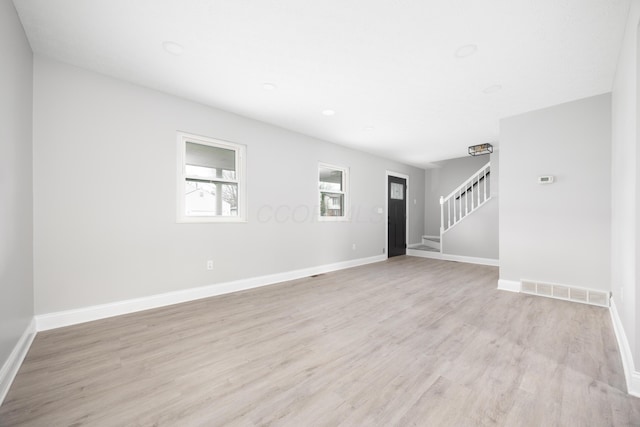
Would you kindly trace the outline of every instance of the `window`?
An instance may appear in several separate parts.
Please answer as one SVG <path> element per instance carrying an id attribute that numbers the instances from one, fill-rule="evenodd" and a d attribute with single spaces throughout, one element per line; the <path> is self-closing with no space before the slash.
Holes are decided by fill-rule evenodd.
<path id="1" fill-rule="evenodd" d="M 339 167 L 325 164 L 319 164 L 319 171 L 320 220 L 328 221 L 333 220 L 348 220 L 348 168 Z"/>
<path id="2" fill-rule="evenodd" d="M 178 222 L 238 222 L 246 220 L 245 203 L 246 195 L 244 182 L 245 160 L 245 147 L 242 145 L 178 132 Z"/>

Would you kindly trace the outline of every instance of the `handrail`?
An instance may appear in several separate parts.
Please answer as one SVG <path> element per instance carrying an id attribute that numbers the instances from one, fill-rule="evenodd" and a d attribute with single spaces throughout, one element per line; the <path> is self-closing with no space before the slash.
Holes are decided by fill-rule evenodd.
<path id="1" fill-rule="evenodd" d="M 486 164 L 473 174 L 464 182 L 455 189 L 448 195 L 445 197 L 440 197 L 442 198 L 440 199 L 445 201 L 450 198 L 456 193 L 467 186 L 469 182 L 473 182 L 474 178 L 478 175 L 480 175 L 483 170 L 489 167 L 490 167 L 490 162 Z"/>

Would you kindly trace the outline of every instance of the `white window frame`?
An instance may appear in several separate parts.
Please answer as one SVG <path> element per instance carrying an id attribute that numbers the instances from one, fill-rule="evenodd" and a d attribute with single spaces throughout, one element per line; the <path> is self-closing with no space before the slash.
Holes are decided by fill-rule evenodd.
<path id="1" fill-rule="evenodd" d="M 319 162 L 317 170 L 317 200 L 320 201 L 323 193 L 338 193 L 343 195 L 344 199 L 343 198 L 344 207 L 342 216 L 322 216 L 321 207 L 321 203 L 319 203 L 317 213 L 318 220 L 323 222 L 350 221 L 350 206 L 349 167 L 340 166 L 327 163 Z M 320 168 L 336 170 L 342 172 L 342 191 L 324 191 L 320 189 Z"/>
<path id="2" fill-rule="evenodd" d="M 228 141 L 182 132 L 177 132 L 177 223 L 197 223 L 246 222 L 247 218 L 246 166 L 246 146 Z M 232 181 L 238 185 L 238 204 L 236 216 L 195 216 L 187 215 L 185 209 L 185 195 L 184 191 L 186 178 L 186 142 L 235 151 L 236 180 Z"/>

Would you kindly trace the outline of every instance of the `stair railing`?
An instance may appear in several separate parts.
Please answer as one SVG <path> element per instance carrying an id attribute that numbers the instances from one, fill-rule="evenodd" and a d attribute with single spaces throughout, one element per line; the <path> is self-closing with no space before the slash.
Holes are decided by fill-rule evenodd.
<path id="1" fill-rule="evenodd" d="M 457 224 L 464 218 L 476 210 L 491 198 L 489 178 L 490 170 L 490 162 L 489 162 L 481 168 L 447 196 L 440 198 L 441 212 L 441 234 L 447 231 Z"/>

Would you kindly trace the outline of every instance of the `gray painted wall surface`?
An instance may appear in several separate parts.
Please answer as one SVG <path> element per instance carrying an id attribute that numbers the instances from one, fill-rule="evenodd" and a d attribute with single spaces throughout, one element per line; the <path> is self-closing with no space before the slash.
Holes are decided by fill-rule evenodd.
<path id="1" fill-rule="evenodd" d="M 611 200 L 611 94 L 605 94 L 551 107 L 501 120 L 499 195 L 500 223 L 500 279 L 516 281 L 527 279 L 577 286 L 606 291 L 610 290 Z M 539 175 L 554 175 L 557 181 L 550 185 L 539 185 L 536 180 Z"/>
<path id="2" fill-rule="evenodd" d="M 498 244 L 498 200 L 493 198 L 482 206 L 444 234 L 442 240 L 442 252 L 446 254 L 493 259 L 498 259 L 499 255 Z"/>
<path id="3" fill-rule="evenodd" d="M 640 263 L 638 259 L 640 252 L 640 198 L 637 194 L 640 190 L 640 153 L 638 149 L 640 133 L 638 129 L 640 122 L 638 118 L 640 95 L 639 75 L 640 71 L 638 50 L 640 47 L 638 25 L 640 21 L 640 3 L 632 2 L 617 66 L 612 95 L 612 184 L 611 189 L 612 211 L 611 278 L 613 298 L 633 354 L 636 370 L 640 364 L 640 327 L 638 327 L 638 307 L 640 307 Z"/>
<path id="4" fill-rule="evenodd" d="M 424 224 L 424 171 L 316 139 L 36 56 L 34 83 L 34 115 L 35 266 L 36 313 L 47 313 L 332 263 L 382 254 L 386 241 L 384 216 L 375 210 L 385 206 L 386 169 L 410 175 L 410 242 L 420 241 Z M 176 224 L 176 134 L 178 130 L 235 142 L 247 145 L 248 222 L 237 224 Z M 352 222 L 316 222 L 318 161 L 350 167 Z M 206 271 L 206 260 L 214 260 L 214 271 Z"/>
<path id="5" fill-rule="evenodd" d="M 33 317 L 33 292 L 32 177 L 32 85 L 33 55 L 12 2 L 7 0 L 1 0 L 0 5 L 0 50 L 4 53 L 0 70 L 0 252 L 0 367 L 4 364 Z"/>
<path id="6" fill-rule="evenodd" d="M 485 155 L 473 157 L 468 155 L 465 157 L 435 162 L 436 167 L 425 170 L 425 235 L 431 235 L 436 236 L 440 234 L 440 230 L 441 214 L 439 201 L 441 196 L 446 196 L 489 161 L 490 157 Z"/>

